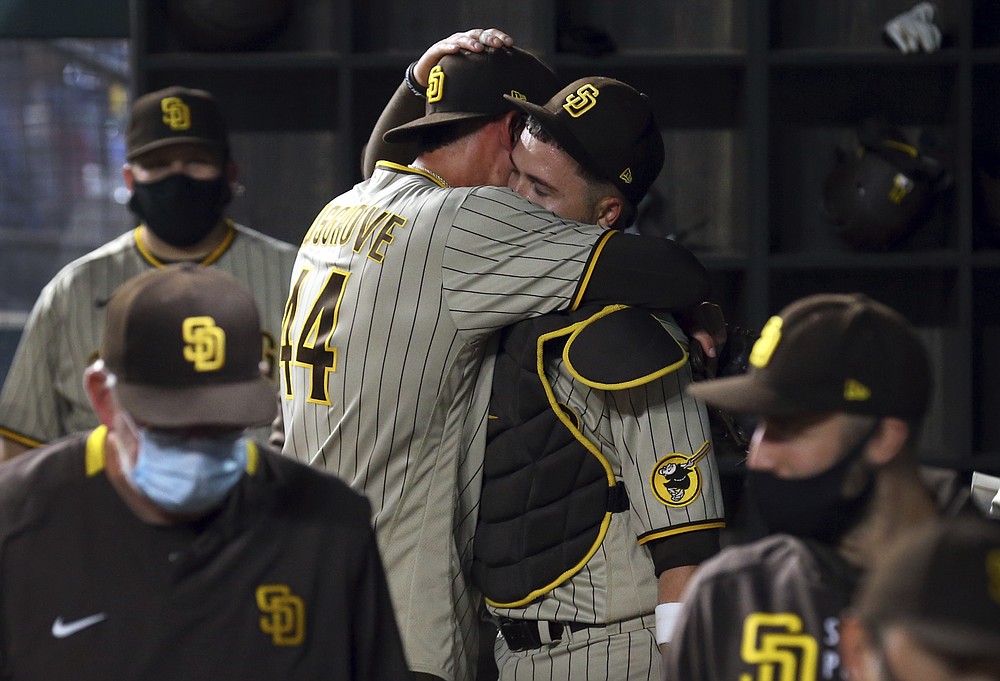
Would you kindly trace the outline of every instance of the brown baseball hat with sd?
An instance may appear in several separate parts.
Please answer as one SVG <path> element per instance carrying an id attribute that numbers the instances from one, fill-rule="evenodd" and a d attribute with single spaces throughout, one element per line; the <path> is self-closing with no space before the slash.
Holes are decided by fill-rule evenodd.
<path id="1" fill-rule="evenodd" d="M 556 94 L 543 106 L 504 95 L 510 103 L 539 120 L 543 127 L 573 159 L 590 172 L 612 183 L 635 205 L 641 200 L 662 169 L 665 155 L 663 141 L 654 118 L 652 105 L 648 97 L 621 81 L 603 77 L 589 77 L 575 81 Z"/>
<path id="2" fill-rule="evenodd" d="M 199 425 L 246 427 L 271 421 L 277 411 L 274 387 L 261 373 L 261 328 L 256 303 L 240 282 L 226 272 L 187 263 L 151 270 L 123 283 L 111 297 L 99 356 L 116 378 L 116 391 L 122 406 L 142 424 L 158 428 L 174 428 Z"/>
<path id="3" fill-rule="evenodd" d="M 228 154 L 229 146 L 226 124 L 216 99 L 207 91 L 176 86 L 172 86 L 142 96 L 135 100 L 126 130 L 126 158 L 130 161 L 147 152 L 174 144 L 189 143 L 206 145 Z"/>
<path id="4" fill-rule="evenodd" d="M 780 416 L 811 412 L 837 411 L 864 415 L 920 418 L 926 410 L 931 390 L 930 362 L 925 347 L 909 322 L 896 311 L 861 294 L 819 294 L 803 298 L 789 305 L 766 323 L 750 354 L 750 368 L 747 374 L 693 384 L 688 391 L 710 404 L 728 411 L 765 416 Z"/>
<path id="5" fill-rule="evenodd" d="M 558 88 L 558 82 L 553 71 L 535 56 L 517 47 L 487 48 L 480 52 L 464 52 L 444 56 L 432 70 L 427 91 L 424 116 L 387 131 L 383 136 L 384 142 L 401 143 L 418 141 L 428 128 L 459 121 L 484 120 L 515 109 L 504 96 L 509 95 L 518 100 L 546 101 Z"/>

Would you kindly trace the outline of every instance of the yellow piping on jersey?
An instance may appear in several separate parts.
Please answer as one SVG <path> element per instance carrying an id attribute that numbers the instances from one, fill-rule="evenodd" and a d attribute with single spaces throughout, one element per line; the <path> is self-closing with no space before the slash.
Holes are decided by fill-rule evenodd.
<path id="1" fill-rule="evenodd" d="M 543 347 L 545 342 L 572 333 L 589 320 L 584 320 L 542 335 L 538 337 L 536 370 L 551 408 L 561 422 L 573 435 L 601 464 L 606 474 L 610 490 L 617 484 L 614 473 L 608 461 L 591 441 L 576 426 L 559 405 L 545 372 Z M 534 590 L 518 601 L 507 603 L 502 603 L 483 597 L 487 604 L 500 608 L 515 608 L 524 606 L 570 579 L 582 569 L 596 553 L 608 531 L 612 516 L 612 511 L 606 511 L 595 542 L 582 559 L 574 566 L 564 572 L 547 585 Z"/>
<path id="2" fill-rule="evenodd" d="M 564 347 L 562 356 L 568 371 L 576 380 L 590 387 L 603 390 L 623 390 L 640 386 L 662 377 L 675 371 L 684 365 L 688 360 L 688 355 L 683 346 L 670 334 L 671 339 L 676 343 L 681 351 L 681 359 L 646 375 L 627 381 L 615 383 L 605 383 L 589 380 L 575 368 L 569 358 L 570 346 L 587 325 L 605 316 L 629 307 L 620 303 L 607 306 L 597 313 L 577 325 Z"/>
<path id="3" fill-rule="evenodd" d="M 431 180 L 443 188 L 447 188 L 448 184 L 444 182 L 441 178 L 426 170 L 412 166 L 407 166 L 384 160 L 376 161 L 376 167 L 382 167 L 408 173 L 421 175 Z"/>
<path id="4" fill-rule="evenodd" d="M 616 230 L 608 230 L 599 240 L 595 247 L 593 255 L 580 282 L 577 294 L 574 299 L 570 308 L 571 311 L 578 309 L 580 305 L 588 284 L 601 253 L 608 240 L 618 231 Z"/>
<path id="5" fill-rule="evenodd" d="M 248 475 L 255 475 L 259 466 L 259 454 L 257 446 L 253 441 L 248 439 L 246 443 L 246 450 L 247 456 L 245 470 Z"/>
<path id="6" fill-rule="evenodd" d="M 698 531 L 719 528 L 724 528 L 726 525 L 725 521 L 709 521 L 711 522 L 698 523 L 651 533 L 640 538 L 637 542 L 642 545 L 654 540 L 682 534 L 694 531 Z"/>
<path id="7" fill-rule="evenodd" d="M 0 428 L 0 436 L 12 441 L 30 448 L 34 448 L 42 446 L 44 443 L 3 428 Z"/>
<path id="8" fill-rule="evenodd" d="M 103 471 L 105 467 L 107 429 L 106 425 L 100 425 L 89 434 L 86 441 L 85 457 L 86 476 L 91 477 Z M 259 452 L 255 443 L 248 439 L 246 443 L 246 451 L 247 455 L 245 469 L 248 475 L 254 475 L 259 469 Z"/>
<path id="9" fill-rule="evenodd" d="M 228 229 L 222 241 L 217 248 L 208 255 L 198 263 L 203 266 L 209 266 L 219 259 L 229 247 L 235 238 L 236 232 L 235 227 L 231 220 L 227 218 L 225 221 Z M 166 264 L 155 256 L 141 237 L 142 224 L 134 230 L 134 238 L 137 248 L 142 256 L 147 262 L 155 267 L 164 267 Z"/>

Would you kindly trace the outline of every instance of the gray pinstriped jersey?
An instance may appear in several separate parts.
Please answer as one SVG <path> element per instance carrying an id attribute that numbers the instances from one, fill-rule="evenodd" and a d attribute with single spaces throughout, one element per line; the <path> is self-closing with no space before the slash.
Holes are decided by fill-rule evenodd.
<path id="1" fill-rule="evenodd" d="M 138 230 L 131 230 L 67 265 L 44 287 L 31 313 L 0 396 L 0 433 L 24 444 L 44 443 L 70 433 L 93 428 L 99 423 L 81 383 L 84 370 L 96 357 L 106 316 L 105 304 L 119 284 L 159 264 L 149 252 L 136 246 Z M 203 262 L 231 273 L 248 287 L 258 304 L 263 328 L 262 356 L 274 365 L 281 315 L 295 254 L 295 247 L 239 225 L 233 225 L 232 240 Z"/>
<path id="2" fill-rule="evenodd" d="M 466 678 L 463 643 L 456 638 L 452 585 L 463 592 L 453 534 L 458 459 L 468 446 L 464 425 L 485 418 L 487 402 L 473 394 L 489 333 L 526 317 L 569 307 L 603 229 L 564 222 L 508 190 L 495 188 L 443 189 L 426 175 L 392 164 L 380 163 L 371 178 L 329 204 L 317 218 L 300 247 L 283 328 L 281 377 L 284 389 L 285 453 L 328 469 L 368 496 L 411 669 L 451 679 Z"/>
<path id="3" fill-rule="evenodd" d="M 609 624 L 645 619 L 650 629 L 644 636 L 638 629 L 629 634 L 601 629 L 573 633 L 571 644 L 548 650 L 511 653 L 503 642 L 497 643 L 501 679 L 579 678 L 581 663 L 594 673 L 590 678 L 636 679 L 659 678 L 659 654 L 651 628 L 654 621 L 652 614 L 658 599 L 658 583 L 650 555 L 642 541 L 700 527 L 720 527 L 725 516 L 716 461 L 711 452 L 697 460 L 697 494 L 689 490 L 674 500 L 665 489 L 665 480 L 656 474 L 666 461 L 692 460 L 710 439 L 710 425 L 705 405 L 685 392 L 693 377 L 688 364 L 652 382 L 623 390 L 594 390 L 573 378 L 561 358 L 548 363 L 545 371 L 557 401 L 579 416 L 581 431 L 610 463 L 616 479 L 627 484 L 630 511 L 614 514 L 601 546 L 578 573 L 539 598 L 520 608 L 487 607 L 492 614 L 514 619 Z M 464 562 L 471 559 L 471 543 L 482 472 L 481 455 L 472 455 L 463 464 L 461 512 L 463 519 L 458 531 Z M 662 323 L 686 346 L 686 337 L 672 321 Z M 612 642 L 601 638 L 603 633 L 622 637 Z M 526 659 L 538 656 L 544 659 L 526 665 Z M 579 645 L 586 638 L 591 646 Z"/>

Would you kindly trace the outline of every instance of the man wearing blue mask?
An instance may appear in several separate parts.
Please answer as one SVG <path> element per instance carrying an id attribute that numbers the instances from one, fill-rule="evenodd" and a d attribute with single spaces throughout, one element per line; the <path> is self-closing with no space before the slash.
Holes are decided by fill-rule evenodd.
<path id="1" fill-rule="evenodd" d="M 259 446 L 246 434 L 249 427 L 271 421 L 276 410 L 272 385 L 261 373 L 259 316 L 253 299 L 234 277 L 213 268 L 184 264 L 153 270 L 124 283 L 110 299 L 98 361 L 85 371 L 84 385 L 101 425 L 0 465 L 0 676 L 8 679 L 148 679 L 410 679 L 371 525 L 369 502 L 336 479 Z"/>

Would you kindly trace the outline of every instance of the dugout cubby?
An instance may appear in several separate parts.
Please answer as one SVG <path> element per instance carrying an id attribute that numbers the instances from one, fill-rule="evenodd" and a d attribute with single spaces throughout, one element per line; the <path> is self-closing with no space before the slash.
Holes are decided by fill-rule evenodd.
<path id="1" fill-rule="evenodd" d="M 1000 460 L 1000 362 L 992 358 L 1000 333 L 1000 219 L 989 221 L 983 202 L 995 191 L 1000 216 L 1000 187 L 983 184 L 979 175 L 1000 118 L 1000 10 L 989 0 L 938 2 L 943 48 L 931 54 L 902 54 L 881 36 L 885 21 L 915 6 L 917 0 L 656 0 L 633 4 L 618 0 L 468 0 L 457 3 L 391 0 L 290 0 L 293 11 L 282 31 L 260 50 L 193 51 L 172 31 L 161 0 L 130 0 L 135 94 L 176 82 L 205 86 L 218 94 L 235 127 L 234 141 L 247 194 L 234 203 L 234 212 L 256 228 L 296 242 L 322 204 L 360 179 L 360 152 L 382 107 L 400 81 L 404 68 L 434 41 L 466 27 L 498 25 L 553 66 L 566 82 L 586 75 L 616 76 L 650 95 L 668 154 L 665 167 L 641 209 L 637 230 L 677 238 L 698 253 L 712 274 L 713 294 L 732 323 L 757 328 L 786 302 L 815 291 L 863 291 L 909 314 L 932 349 L 938 386 L 921 451 L 924 458 L 966 470 Z M 839 152 L 854 147 L 856 126 L 869 115 L 885 118 L 946 164 L 950 179 L 919 228 L 904 240 L 885 250 L 858 251 L 835 236 L 820 209 L 822 185 Z"/>

